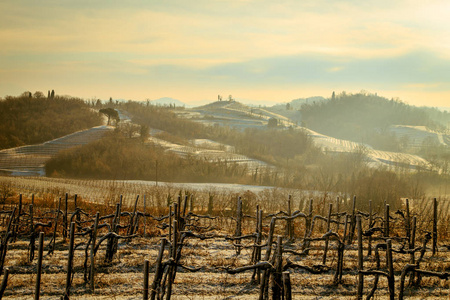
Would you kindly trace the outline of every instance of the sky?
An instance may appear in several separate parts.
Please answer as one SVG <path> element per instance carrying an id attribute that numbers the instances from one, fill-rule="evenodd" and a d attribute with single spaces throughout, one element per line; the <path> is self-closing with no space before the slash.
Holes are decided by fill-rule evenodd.
<path id="1" fill-rule="evenodd" d="M 25 91 L 46 91 L 54 89 L 56 93 L 89 99 L 115 99 L 152 100 L 164 97 L 171 97 L 190 104 L 216 100 L 219 94 L 226 98 L 230 95 L 242 102 L 270 105 L 313 96 L 331 97 L 332 92 L 358 93 L 362 90 L 420 106 L 450 107 L 450 2 L 438 0 L 423 1 L 351 0 L 283 0 L 277 1 L 255 0 L 121 0 L 39 0 L 6 0 L 0 2 L 0 97 L 20 94 Z"/>

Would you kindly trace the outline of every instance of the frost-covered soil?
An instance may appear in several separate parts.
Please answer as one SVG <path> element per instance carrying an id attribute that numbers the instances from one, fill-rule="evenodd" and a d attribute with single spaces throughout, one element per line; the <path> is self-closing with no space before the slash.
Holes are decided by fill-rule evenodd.
<path id="1" fill-rule="evenodd" d="M 192 274 L 179 268 L 177 274 L 173 290 L 173 299 L 257 299 L 260 286 L 250 283 L 252 271 L 231 275 L 226 273 L 225 268 L 234 268 L 250 264 L 252 249 L 245 249 L 237 256 L 233 246 L 222 238 L 212 240 L 203 241 L 192 239 L 188 241 L 183 249 L 181 263 L 190 267 L 201 267 L 200 271 Z M 84 251 L 78 249 L 75 254 L 73 285 L 70 299 L 142 299 L 143 287 L 143 265 L 146 258 L 150 263 L 150 286 L 153 279 L 154 265 L 159 248 L 159 238 L 138 238 L 128 244 L 120 242 L 118 253 L 111 264 L 106 264 L 103 260 L 106 251 L 102 247 L 96 255 L 97 272 L 95 279 L 95 292 L 91 293 L 83 278 Z M 357 280 L 355 247 L 351 247 L 345 253 L 345 259 L 343 283 L 337 286 L 332 285 L 336 260 L 335 251 L 332 244 L 328 257 L 327 265 L 331 266 L 331 270 L 323 274 L 314 275 L 302 270 L 291 270 L 291 281 L 294 299 L 355 299 Z M 5 264 L 11 271 L 4 299 L 32 299 L 34 294 L 36 259 L 29 265 L 26 260 L 28 242 L 24 240 L 10 244 Z M 41 292 L 41 299 L 59 299 L 63 295 L 66 281 L 67 244 L 58 239 L 57 248 L 53 256 L 44 256 Z M 405 299 L 442 299 L 449 296 L 449 281 L 424 278 L 422 287 L 417 289 L 406 288 Z M 283 258 L 288 258 L 299 264 L 309 266 L 321 263 L 322 255 L 319 244 L 307 258 L 300 258 L 286 253 Z M 425 265 L 428 268 L 449 269 L 448 253 L 439 253 L 436 258 L 428 258 Z M 395 254 L 395 266 L 396 273 L 396 290 L 398 290 L 400 268 L 407 262 L 407 257 Z M 379 283 L 379 289 L 375 294 L 375 299 L 388 299 L 387 282 L 383 277 Z M 374 280 L 373 276 L 367 276 L 365 282 L 365 295 L 369 292 Z M 366 268 L 375 267 L 373 256 L 367 258 L 364 263 Z M 299 244 L 294 243 L 285 247 L 298 250 Z"/>

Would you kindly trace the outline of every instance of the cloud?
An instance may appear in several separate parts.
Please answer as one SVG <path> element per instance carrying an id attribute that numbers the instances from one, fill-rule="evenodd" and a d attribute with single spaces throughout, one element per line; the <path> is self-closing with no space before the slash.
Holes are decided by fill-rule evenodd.
<path id="1" fill-rule="evenodd" d="M 436 0 L 425 3 L 415 0 L 341 1 L 253 0 L 144 1 L 140 0 L 120 1 L 50 1 L 17 0 L 0 2 L 0 81 L 8 82 L 8 86 L 20 86 L 57 85 L 72 90 L 74 95 L 89 90 L 113 88 L 117 93 L 146 97 L 150 92 L 167 90 L 166 97 L 176 93 L 192 96 L 221 89 L 245 91 L 247 98 L 276 97 L 282 91 L 289 91 L 294 99 L 298 91 L 322 92 L 331 89 L 367 89 L 401 91 L 405 89 L 449 92 L 450 30 L 448 19 L 450 4 Z M 126 87 L 134 88 L 131 93 Z"/>

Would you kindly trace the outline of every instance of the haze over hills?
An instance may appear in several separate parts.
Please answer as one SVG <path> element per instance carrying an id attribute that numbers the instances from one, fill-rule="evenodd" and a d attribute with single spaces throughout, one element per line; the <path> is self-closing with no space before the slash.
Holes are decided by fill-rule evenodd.
<path id="1" fill-rule="evenodd" d="M 179 107 L 182 106 L 188 107 L 189 106 L 185 103 L 179 100 L 168 97 L 165 97 L 154 100 L 151 100 L 150 103 L 154 105 L 174 105 Z"/>
<path id="2" fill-rule="evenodd" d="M 117 128 L 108 139 L 101 139 L 88 143 L 80 139 L 77 148 L 48 155 L 49 162 L 35 161 L 37 147 L 27 148 L 26 156 L 16 150 L 2 151 L 4 159 L 0 164 L 8 163 L 8 170 L 14 170 L 11 157 L 19 164 L 17 153 L 21 154 L 20 165 L 23 170 L 32 163 L 34 168 L 42 168 L 45 162 L 47 176 L 73 176 L 77 178 L 155 180 L 155 174 L 169 182 L 221 182 L 278 186 L 309 189 L 347 191 L 353 195 L 355 186 L 363 185 L 388 176 L 382 172 L 397 174 L 401 170 L 405 178 L 426 172 L 448 176 L 450 157 L 450 139 L 443 124 L 447 122 L 450 114 L 431 108 L 419 108 L 373 95 L 343 93 L 330 98 L 310 97 L 268 107 L 247 105 L 235 100 L 216 101 L 193 108 L 175 105 L 181 103 L 171 98 L 162 99 L 157 105 L 143 101 L 85 101 L 84 105 L 93 113 L 110 109 L 118 111 L 118 115 L 129 117 L 115 124 Z M 362 133 L 373 140 L 359 139 Z M 154 171 L 156 159 L 157 163 L 158 172 Z M 163 173 L 162 169 L 172 171 Z"/>

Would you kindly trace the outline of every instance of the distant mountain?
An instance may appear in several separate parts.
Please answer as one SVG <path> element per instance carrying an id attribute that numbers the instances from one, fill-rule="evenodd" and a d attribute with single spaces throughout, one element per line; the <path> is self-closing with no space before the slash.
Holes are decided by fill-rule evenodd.
<path id="1" fill-rule="evenodd" d="M 181 106 L 185 106 L 187 105 L 179 100 L 168 97 L 164 97 L 154 100 L 150 101 L 151 104 L 158 105 L 165 105 L 169 106 L 170 105 Z"/>

